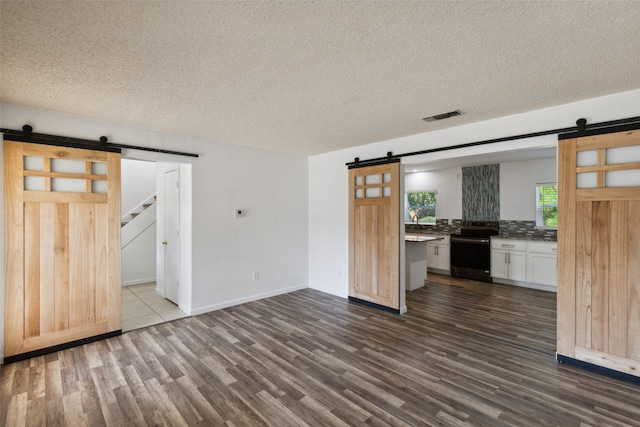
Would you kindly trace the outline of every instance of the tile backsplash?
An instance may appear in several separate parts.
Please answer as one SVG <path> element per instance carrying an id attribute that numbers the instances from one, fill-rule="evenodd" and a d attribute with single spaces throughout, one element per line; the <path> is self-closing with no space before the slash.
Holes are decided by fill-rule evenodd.
<path id="1" fill-rule="evenodd" d="M 536 227 L 535 221 L 507 220 L 500 220 L 500 237 L 524 239 L 542 240 L 551 241 L 557 241 L 557 229 L 541 229 Z"/>
<path id="2" fill-rule="evenodd" d="M 500 177 L 500 164 L 489 165 L 466 167 L 462 167 L 462 218 L 467 221 L 498 221 L 500 216 L 500 193 L 499 189 Z"/>
<path id="3" fill-rule="evenodd" d="M 452 219 L 452 225 L 448 225 L 448 219 L 437 219 L 435 225 L 409 224 L 405 224 L 405 233 L 422 234 L 452 234 L 459 233 L 461 225 L 462 219 Z"/>
<path id="4" fill-rule="evenodd" d="M 557 241 L 557 229 L 541 229 L 537 228 L 534 221 L 510 220 L 500 220 L 500 237 L 528 240 Z M 405 224 L 405 232 L 412 234 L 455 234 L 460 232 L 462 219 L 452 219 L 452 225 L 448 224 L 449 219 L 438 219 L 435 225 L 427 225 Z"/>

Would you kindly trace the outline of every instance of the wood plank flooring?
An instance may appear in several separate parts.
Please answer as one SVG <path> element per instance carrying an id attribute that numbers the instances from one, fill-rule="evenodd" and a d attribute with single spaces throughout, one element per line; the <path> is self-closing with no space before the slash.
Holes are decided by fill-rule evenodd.
<path id="1" fill-rule="evenodd" d="M 640 426 L 640 387 L 556 362 L 553 357 L 555 341 L 555 294 L 431 275 L 427 287 L 408 293 L 409 315 L 395 315 L 312 290 L 304 290 L 129 332 L 111 339 L 0 367 L 0 424 L 10 426 L 30 425 L 75 426 L 214 426 L 365 425 L 418 426 Z"/>

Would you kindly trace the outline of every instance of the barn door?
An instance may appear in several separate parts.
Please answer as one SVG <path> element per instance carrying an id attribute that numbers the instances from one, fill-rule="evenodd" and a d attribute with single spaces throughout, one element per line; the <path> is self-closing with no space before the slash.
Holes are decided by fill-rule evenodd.
<path id="1" fill-rule="evenodd" d="M 640 131 L 636 130 L 569 139 L 559 141 L 559 218 L 558 241 L 559 256 L 558 311 L 558 355 L 575 359 L 640 377 Z"/>
<path id="2" fill-rule="evenodd" d="M 349 297 L 390 308 L 400 311 L 400 193 L 400 162 L 380 165 L 349 169 L 349 233 Z"/>
<path id="3" fill-rule="evenodd" d="M 5 335 L 5 361 L 17 360 L 40 350 L 121 330 L 120 203 L 120 154 L 28 143 L 4 141 L 5 238 L 5 308 L 4 313 Z"/>

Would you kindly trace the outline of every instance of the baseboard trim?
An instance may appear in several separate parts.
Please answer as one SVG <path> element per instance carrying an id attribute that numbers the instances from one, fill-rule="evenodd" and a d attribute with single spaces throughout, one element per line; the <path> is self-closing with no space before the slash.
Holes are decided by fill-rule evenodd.
<path id="1" fill-rule="evenodd" d="M 431 273 L 444 275 L 451 276 L 451 271 L 449 270 L 439 269 L 428 267 L 427 270 L 428 273 Z M 428 275 L 427 278 L 428 280 Z"/>
<path id="2" fill-rule="evenodd" d="M 122 334 L 122 330 L 118 330 L 78 340 L 49 347 L 15 355 L 4 358 L 3 363 L 7 364 L 25 360 L 30 358 L 44 355 L 63 350 L 74 347 L 117 336 Z"/>
<path id="3" fill-rule="evenodd" d="M 156 282 L 156 278 L 154 277 L 149 277 L 151 278 L 138 279 L 129 281 L 125 281 L 121 283 L 122 287 L 132 286 L 135 285 Z"/>
<path id="4" fill-rule="evenodd" d="M 563 363 L 574 366 L 612 378 L 640 385 L 640 377 L 623 372 L 590 363 L 556 353 L 556 359 L 559 363 Z"/>
<path id="5" fill-rule="evenodd" d="M 557 287 L 555 286 L 539 284 L 527 282 L 510 280 L 508 279 L 492 278 L 492 281 L 495 283 L 516 286 L 532 289 L 545 291 L 557 293 Z"/>
<path id="6" fill-rule="evenodd" d="M 352 302 L 371 307 L 396 314 L 401 314 L 401 310 L 400 309 L 396 309 L 367 301 L 357 298 L 350 296 L 348 298 L 350 302 Z"/>
<path id="7" fill-rule="evenodd" d="M 308 284 L 305 284 L 289 287 L 250 296 L 232 300 L 220 303 L 192 309 L 191 312 L 192 316 L 226 308 L 245 303 L 292 292 L 308 288 Z"/>

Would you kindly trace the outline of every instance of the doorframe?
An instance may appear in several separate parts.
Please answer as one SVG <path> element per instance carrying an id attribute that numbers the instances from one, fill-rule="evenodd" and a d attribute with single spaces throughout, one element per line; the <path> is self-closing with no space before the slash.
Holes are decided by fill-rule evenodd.
<path id="1" fill-rule="evenodd" d="M 173 156 L 135 150 L 122 149 L 122 158 L 132 160 L 152 161 L 156 163 L 156 194 L 160 195 L 164 187 L 164 172 L 173 169 L 179 169 L 180 195 L 179 211 L 180 221 L 180 230 L 179 239 L 180 251 L 179 302 L 178 306 L 180 310 L 192 316 L 192 218 L 193 214 L 192 199 L 192 164 L 188 162 L 175 162 Z M 164 253 L 161 236 L 164 230 L 163 210 L 164 206 L 162 198 L 158 196 L 156 210 L 156 293 L 164 297 Z"/>
<path id="2" fill-rule="evenodd" d="M 192 189 L 191 164 L 158 161 L 156 165 L 156 191 L 159 196 L 164 193 L 164 174 L 169 171 L 177 169 L 180 188 L 179 217 L 179 250 L 180 254 L 178 308 L 191 316 L 192 305 L 191 301 L 192 289 L 191 273 L 192 265 L 192 254 L 191 250 L 192 244 Z M 158 203 L 156 211 L 157 216 L 156 275 L 156 292 L 164 297 L 165 285 L 164 247 L 161 243 L 164 232 L 164 202 L 163 197 L 158 197 Z"/>
<path id="3" fill-rule="evenodd" d="M 177 267 L 178 271 L 178 283 L 177 302 L 168 297 L 167 280 L 167 251 L 170 245 L 166 247 L 165 243 L 172 238 L 167 236 L 167 226 L 170 221 L 166 221 L 167 215 L 169 213 L 177 214 L 178 218 L 178 243 L 181 234 L 180 211 L 180 195 L 181 191 L 180 174 L 180 165 L 170 166 L 165 170 L 163 166 L 161 172 L 156 169 L 156 176 L 157 182 L 162 182 L 161 194 L 158 194 L 158 200 L 162 200 L 161 208 L 161 212 L 156 211 L 157 223 L 159 218 L 161 218 L 162 229 L 157 228 L 157 241 L 162 240 L 163 244 L 158 246 L 156 265 L 161 262 L 162 266 L 157 268 L 156 292 L 170 301 L 180 305 L 180 273 L 181 269 L 180 260 L 180 245 L 177 246 L 178 263 Z M 174 206 L 168 207 L 166 203 L 167 187 L 167 175 L 175 172 L 177 174 L 178 206 Z"/>

